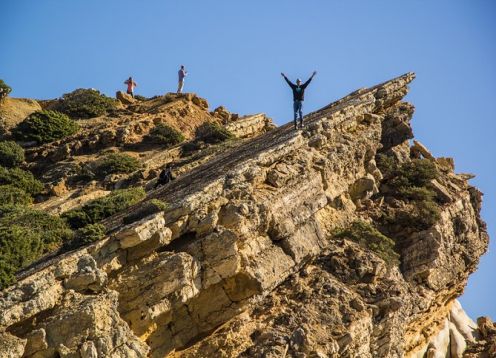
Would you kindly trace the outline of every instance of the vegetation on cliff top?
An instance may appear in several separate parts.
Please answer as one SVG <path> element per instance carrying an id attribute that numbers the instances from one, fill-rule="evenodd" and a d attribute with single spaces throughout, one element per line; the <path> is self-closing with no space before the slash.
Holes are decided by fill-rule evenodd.
<path id="1" fill-rule="evenodd" d="M 63 95 L 61 100 L 52 105 L 51 108 L 60 112 L 64 113 L 74 119 L 82 119 L 91 118 L 107 114 L 116 109 L 117 101 L 100 93 L 98 90 L 90 89 L 78 89 L 74 91 Z"/>
<path id="2" fill-rule="evenodd" d="M 195 134 L 196 134 L 197 139 L 201 140 L 206 143 L 210 144 L 214 144 L 222 142 L 231 139 L 236 138 L 231 132 L 221 125 L 217 123 L 213 122 L 204 123 L 198 127 Z"/>
<path id="3" fill-rule="evenodd" d="M 432 226 L 440 217 L 439 205 L 436 201 L 437 197 L 430 184 L 432 180 L 438 178 L 440 174 L 433 161 L 426 159 L 414 159 L 408 162 L 403 163 L 399 163 L 392 158 L 384 155 L 379 155 L 377 159 L 377 164 L 384 176 L 383 184 L 386 194 L 405 203 L 402 207 L 392 210 L 383 216 L 382 223 L 388 226 L 395 226 L 399 228 L 410 228 L 416 231 L 424 230 Z"/>
<path id="4" fill-rule="evenodd" d="M 10 168 L 18 166 L 25 161 L 25 156 L 24 149 L 14 141 L 0 141 L 0 166 L 2 166 Z"/>
<path id="5" fill-rule="evenodd" d="M 0 185 L 0 202 L 3 205 L 7 204 L 14 205 L 28 205 L 32 203 L 33 199 L 30 195 L 23 190 L 13 185 Z"/>
<path id="6" fill-rule="evenodd" d="M 399 255 L 395 250 L 395 241 L 384 235 L 369 223 L 362 221 L 354 221 L 348 228 L 340 230 L 335 234 L 335 238 L 345 238 L 354 241 L 363 247 L 373 251 L 387 263 L 390 265 L 399 265 Z"/>
<path id="7" fill-rule="evenodd" d="M 104 177 L 110 174 L 124 174 L 131 173 L 135 171 L 141 167 L 140 162 L 136 158 L 124 153 L 112 153 L 105 156 L 97 162 L 96 168 L 95 170 L 98 177 Z"/>
<path id="8" fill-rule="evenodd" d="M 13 130 L 13 134 L 16 139 L 22 141 L 35 141 L 39 144 L 49 143 L 66 137 L 75 133 L 79 130 L 79 126 L 65 114 L 56 111 L 46 110 L 34 112 L 23 121 L 18 124 Z"/>
<path id="9" fill-rule="evenodd" d="M 12 88 L 5 83 L 1 78 L 0 80 L 0 101 L 2 100 L 9 95 L 12 90 Z"/>
<path id="10" fill-rule="evenodd" d="M 183 142 L 185 138 L 183 134 L 174 128 L 166 124 L 162 123 L 158 123 L 150 132 L 148 139 L 153 142 L 159 144 L 163 145 L 167 148 Z"/>
<path id="11" fill-rule="evenodd" d="M 145 196 L 145 191 L 141 188 L 131 188 L 127 189 L 116 190 L 109 195 L 89 202 L 80 208 L 71 210 L 63 214 L 62 217 L 66 219 L 70 226 L 75 229 L 78 229 L 90 224 L 94 224 L 141 201 Z"/>
<path id="12" fill-rule="evenodd" d="M 98 224 L 89 224 L 77 230 L 75 234 L 75 237 L 72 243 L 71 242 L 72 246 L 79 246 L 95 242 L 101 239 L 105 236 L 106 230 L 105 226 L 97 223 Z"/>
<path id="13" fill-rule="evenodd" d="M 3 288 L 15 281 L 15 273 L 22 268 L 25 267 L 43 255 L 60 247 L 63 243 L 72 239 L 73 233 L 65 221 L 57 217 L 52 216 L 43 211 L 33 209 L 25 206 L 17 205 L 2 205 L 0 208 L 0 288 Z"/>
<path id="14" fill-rule="evenodd" d="M 0 185 L 11 185 L 20 189 L 31 195 L 35 195 L 41 193 L 44 188 L 42 183 L 35 178 L 31 172 L 25 171 L 19 168 L 7 168 L 0 166 Z"/>

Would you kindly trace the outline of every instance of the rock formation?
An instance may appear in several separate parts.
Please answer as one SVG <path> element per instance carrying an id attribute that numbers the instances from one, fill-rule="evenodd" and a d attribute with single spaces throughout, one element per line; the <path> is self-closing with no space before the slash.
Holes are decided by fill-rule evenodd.
<path id="1" fill-rule="evenodd" d="M 469 176 L 455 173 L 451 158 L 434 158 L 421 143 L 408 144 L 413 135 L 409 122 L 415 108 L 402 100 L 414 75 L 410 73 L 371 88 L 359 90 L 307 116 L 305 130 L 295 131 L 290 123 L 275 129 L 264 115 L 237 118 L 220 109 L 210 114 L 201 100 L 187 97 L 167 113 L 159 109 L 172 99 L 158 98 L 144 104 L 131 104 L 145 114 L 135 123 L 123 119 L 110 135 L 99 127 L 98 143 L 132 144 L 139 141 L 156 115 L 166 117 L 187 133 L 192 122 L 180 122 L 190 111 L 225 118 L 229 129 L 246 140 L 182 166 L 177 180 L 149 193 L 143 201 L 103 221 L 109 233 L 102 241 L 44 260 L 19 274 L 17 283 L 0 294 L 0 356 L 13 357 L 404 357 L 480 357 L 494 351 L 494 324 L 482 320 L 478 327 L 465 316 L 456 300 L 488 245 L 488 236 L 479 215 L 482 194 L 468 183 Z M 397 166 L 426 160 L 439 174 L 426 185 L 435 197 L 436 221 L 409 226 L 403 215 L 414 208 L 416 201 L 402 201 L 394 196 L 394 178 L 387 182 L 388 174 L 379 160 L 387 156 Z M 84 147 L 99 146 L 88 133 L 31 151 L 31 159 L 62 160 Z M 394 250 L 387 251 L 386 240 L 375 246 L 336 233 L 356 222 L 373 224 L 381 230 L 370 231 L 381 240 L 395 239 Z M 168 203 L 166 210 L 138 216 L 152 199 Z M 404 195 L 428 195 L 419 190 Z"/>

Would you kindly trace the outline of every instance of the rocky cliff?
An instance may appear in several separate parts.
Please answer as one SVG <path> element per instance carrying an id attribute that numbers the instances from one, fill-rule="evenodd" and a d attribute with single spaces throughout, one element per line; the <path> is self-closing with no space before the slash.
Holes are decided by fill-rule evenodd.
<path id="1" fill-rule="evenodd" d="M 495 349 L 492 323 L 485 321 L 476 326 L 463 312 L 456 301 L 489 241 L 480 215 L 481 193 L 467 182 L 471 175 L 455 173 L 452 158 L 434 158 L 421 143 L 409 144 L 413 136 L 410 121 L 415 108 L 402 100 L 414 75 L 410 73 L 371 88 L 361 89 L 307 116 L 305 130 L 295 131 L 290 124 L 274 128 L 264 115 L 233 119 L 224 109 L 208 114 L 201 99 L 184 98 L 167 112 L 159 109 L 171 102 L 160 98 L 132 111 L 139 114 L 139 122 L 124 118 L 110 130 L 94 127 L 99 136 L 84 134 L 30 151 L 34 170 L 52 169 L 68 158 L 107 143 L 113 146 L 137 143 L 158 115 L 186 130 L 191 121 L 181 121 L 193 111 L 220 118 L 239 137 L 248 138 L 181 162 L 178 179 L 156 190 L 150 189 L 145 200 L 102 221 L 108 231 L 104 239 L 75 250 L 50 256 L 18 274 L 18 282 L 0 295 L 0 356 L 13 357 L 286 357 L 454 357 L 487 355 Z M 171 149 L 164 153 L 156 151 L 141 177 L 111 179 L 109 186 L 152 184 L 150 171 L 178 155 Z M 42 205 L 58 213 L 70 197 L 64 193 Z M 150 202 L 158 200 L 168 205 L 165 209 L 149 211 Z M 57 188 L 56 179 L 49 184 Z"/>

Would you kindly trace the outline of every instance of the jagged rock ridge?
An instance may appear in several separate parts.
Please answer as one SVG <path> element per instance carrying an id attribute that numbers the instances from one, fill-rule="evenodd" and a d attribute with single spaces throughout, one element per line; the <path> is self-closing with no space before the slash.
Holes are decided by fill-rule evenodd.
<path id="1" fill-rule="evenodd" d="M 410 148 L 412 106 L 401 101 L 415 75 L 407 74 L 369 89 L 360 90 L 307 116 L 305 131 L 296 132 L 288 124 L 225 151 L 185 174 L 169 185 L 149 194 L 146 200 L 159 199 L 169 203 L 168 209 L 124 226 L 124 219 L 146 205 L 146 201 L 104 221 L 111 234 L 102 241 L 51 260 L 26 272 L 16 285 L 3 292 L 0 301 L 3 352 L 12 356 L 104 356 L 279 357 L 283 356 L 382 357 L 441 355 L 446 353 L 446 345 L 437 343 L 451 310 L 487 245 L 485 227 L 479 216 L 481 194 L 467 183 L 467 176 L 454 174 L 450 160 L 430 158 L 442 173 L 435 185 L 442 201 L 439 219 L 427 229 L 409 232 L 399 245 L 401 266 L 390 265 L 372 251 L 352 241 L 334 237 L 335 230 L 359 219 L 369 221 L 385 206 L 396 205 L 384 201 L 381 183 L 383 175 L 376 162 L 377 153 L 384 153 L 400 163 L 409 161 L 412 156 L 430 157 L 420 145 Z"/>

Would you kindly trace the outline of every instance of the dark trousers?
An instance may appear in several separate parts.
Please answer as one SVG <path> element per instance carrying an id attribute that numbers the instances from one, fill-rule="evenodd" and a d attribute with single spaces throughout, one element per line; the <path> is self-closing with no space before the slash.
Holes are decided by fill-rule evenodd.
<path id="1" fill-rule="evenodd" d="M 300 124 L 303 123 L 302 107 L 303 101 L 299 100 L 294 100 L 293 106 L 294 114 L 294 120 L 295 126 L 297 123 L 297 119 L 299 113 Z"/>
<path id="2" fill-rule="evenodd" d="M 134 93 L 131 91 L 127 91 L 127 94 L 131 95 L 134 99 Z"/>

